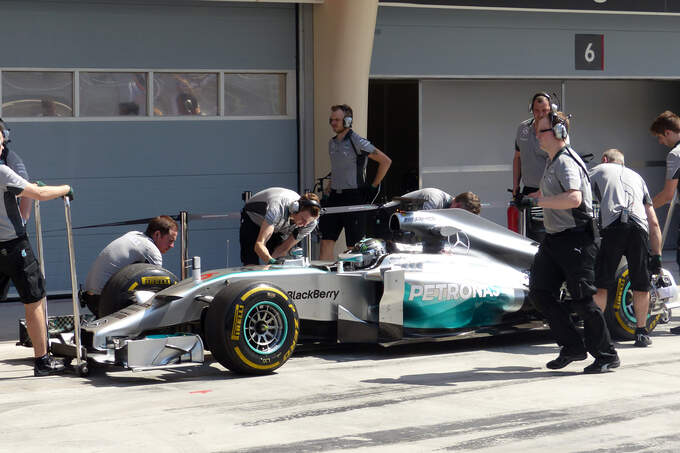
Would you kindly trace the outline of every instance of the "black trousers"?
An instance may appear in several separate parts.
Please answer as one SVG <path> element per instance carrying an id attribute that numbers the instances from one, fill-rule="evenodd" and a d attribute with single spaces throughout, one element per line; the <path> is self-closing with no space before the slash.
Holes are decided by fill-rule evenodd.
<path id="1" fill-rule="evenodd" d="M 241 220 L 239 236 L 240 242 L 240 254 L 243 265 L 255 264 L 255 265 L 259 264 L 259 256 L 255 253 L 254 248 L 261 226 L 254 223 L 246 213 L 242 211 L 241 216 Z M 266 244 L 267 249 L 272 253 L 276 247 L 283 242 L 283 238 L 279 233 L 274 233 Z"/>
<path id="2" fill-rule="evenodd" d="M 596 290 L 594 283 L 594 266 L 597 248 L 591 232 L 582 230 L 565 232 L 554 235 L 547 234 L 540 246 L 531 270 L 530 283 L 530 299 L 547 320 L 557 344 L 563 348 L 563 352 L 569 354 L 579 354 L 587 351 L 596 358 L 601 357 L 606 359 L 616 354 L 603 314 L 594 302 L 592 297 Z M 580 335 L 570 316 L 572 308 L 584 322 L 584 340 Z M 568 304 L 559 300 L 561 284 L 565 281 L 573 303 Z"/>

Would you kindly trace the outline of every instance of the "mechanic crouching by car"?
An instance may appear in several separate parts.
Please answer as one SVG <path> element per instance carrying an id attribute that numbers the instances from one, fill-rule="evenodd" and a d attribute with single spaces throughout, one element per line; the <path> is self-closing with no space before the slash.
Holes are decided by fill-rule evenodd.
<path id="1" fill-rule="evenodd" d="M 635 347 L 646 347 L 652 343 L 646 327 L 650 300 L 650 288 L 649 271 L 657 276 L 661 270 L 661 233 L 659 225 L 646 184 L 641 176 L 624 166 L 624 154 L 616 148 L 604 151 L 602 158 L 603 163 L 595 167 L 590 174 L 594 197 L 600 202 L 601 234 L 602 239 L 596 262 L 595 272 L 597 292 L 594 298 L 597 305 L 604 312 L 606 308 L 608 289 L 615 289 L 615 276 L 621 257 L 625 255 L 627 260 L 633 294 L 633 306 L 636 319 Z M 649 252 L 650 244 L 652 251 L 651 258 Z"/>
<path id="2" fill-rule="evenodd" d="M 0 276 L 10 277 L 25 308 L 26 325 L 34 350 L 34 376 L 43 376 L 63 371 L 64 365 L 56 361 L 48 355 L 45 306 L 46 301 L 45 282 L 38 262 L 34 256 L 26 232 L 24 223 L 21 218 L 16 197 L 23 197 L 35 200 L 44 201 L 66 196 L 73 199 L 73 193 L 69 185 L 53 186 L 38 185 L 30 183 L 18 175 L 5 164 L 0 164 L 0 187 L 2 191 L 4 203 L 0 204 Z M 0 153 L 4 148 L 4 132 L 0 136 Z"/>
<path id="3" fill-rule="evenodd" d="M 258 192 L 247 201 L 241 213 L 240 240 L 241 252 L 241 260 L 244 265 L 259 264 L 259 259 L 268 264 L 276 263 L 276 258 L 287 255 L 291 248 L 298 242 L 313 231 L 317 224 L 317 220 L 320 214 L 321 207 L 318 196 L 312 193 L 307 193 L 302 196 L 289 189 L 274 187 Z"/>
<path id="4" fill-rule="evenodd" d="M 548 153 L 548 160 L 540 185 L 540 192 L 532 194 L 523 200 L 527 205 L 544 207 L 544 221 L 547 234 L 541 243 L 531 268 L 529 297 L 548 322 L 552 333 L 561 349 L 558 357 L 547 363 L 547 367 L 554 370 L 563 368 L 573 361 L 585 360 L 589 351 L 596 361 L 584 369 L 584 373 L 602 373 L 619 366 L 620 362 L 611 340 L 602 312 L 592 299 L 596 291 L 594 284 L 594 266 L 597 250 L 593 219 L 591 186 L 586 167 L 578 154 L 565 143 L 569 125 L 568 119 L 560 112 L 552 111 L 539 120 L 536 135 L 542 149 Z M 584 323 L 585 343 L 572 321 L 567 304 L 559 300 L 561 285 L 565 280 L 574 308 Z"/>
<path id="5" fill-rule="evenodd" d="M 170 217 L 166 215 L 161 215 L 150 220 L 144 233 L 137 231 L 131 231 L 116 239 L 110 243 L 99 253 L 86 278 L 85 289 L 80 295 L 81 300 L 95 316 L 98 316 L 100 298 L 102 291 L 109 279 L 121 269 L 133 263 L 147 263 L 162 266 L 163 262 L 162 255 L 173 248 L 177 237 L 178 227 L 176 222 Z"/>

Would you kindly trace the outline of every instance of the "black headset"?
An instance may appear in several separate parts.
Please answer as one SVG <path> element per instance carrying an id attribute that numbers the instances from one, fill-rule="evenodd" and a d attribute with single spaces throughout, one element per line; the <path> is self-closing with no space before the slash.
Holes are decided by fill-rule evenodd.
<path id="1" fill-rule="evenodd" d="M 551 96 L 548 93 L 544 92 L 539 92 L 534 94 L 529 105 L 529 110 L 528 108 L 529 113 L 533 113 L 533 106 L 536 99 L 540 97 L 545 97 L 548 101 L 551 106 L 553 105 Z"/>
<path id="2" fill-rule="evenodd" d="M 353 119 L 353 112 L 351 107 L 345 104 L 340 104 L 342 105 L 335 106 L 333 107 L 337 107 L 341 110 L 342 110 L 344 115 L 343 120 L 343 127 L 346 128 L 350 128 L 352 127 Z M 331 123 L 331 119 L 329 119 L 329 124 Z"/>
<path id="3" fill-rule="evenodd" d="M 290 208 L 291 213 L 298 213 L 303 209 L 307 207 L 316 207 L 321 209 L 321 205 L 315 200 L 302 197 L 297 200 L 291 203 Z"/>

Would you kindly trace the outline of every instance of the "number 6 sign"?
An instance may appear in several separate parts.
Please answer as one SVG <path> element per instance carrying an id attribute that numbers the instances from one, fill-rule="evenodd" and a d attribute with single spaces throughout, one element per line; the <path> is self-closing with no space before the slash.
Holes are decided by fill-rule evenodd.
<path id="1" fill-rule="evenodd" d="M 586 34 L 575 34 L 575 70 L 604 70 L 604 35 Z"/>

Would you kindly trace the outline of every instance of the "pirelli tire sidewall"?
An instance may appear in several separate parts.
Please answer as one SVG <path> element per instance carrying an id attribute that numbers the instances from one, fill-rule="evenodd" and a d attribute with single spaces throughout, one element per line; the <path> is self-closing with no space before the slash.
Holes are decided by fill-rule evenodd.
<path id="1" fill-rule="evenodd" d="M 633 306 L 633 294 L 630 288 L 630 281 L 628 268 L 624 267 L 617 272 L 615 282 L 615 288 L 608 290 L 608 295 L 607 306 L 604 315 L 611 335 L 613 339 L 622 340 L 634 340 L 635 336 L 636 322 Z M 646 327 L 649 332 L 653 331 L 662 318 L 662 314 L 658 314 L 647 317 Z"/>
<path id="2" fill-rule="evenodd" d="M 281 288 L 266 282 L 238 282 L 223 289 L 215 296 L 206 314 L 204 327 L 206 339 L 214 358 L 231 371 L 242 374 L 261 375 L 271 373 L 283 365 L 292 356 L 299 334 L 299 322 L 297 310 L 293 302 Z"/>
<path id="3" fill-rule="evenodd" d="M 160 266 L 147 263 L 134 263 L 122 268 L 109 279 L 103 289 L 100 297 L 97 317 L 103 317 L 120 310 L 130 305 L 134 302 L 133 296 L 135 291 L 150 291 L 157 292 L 162 290 L 177 283 L 178 279 L 172 272 Z"/>

